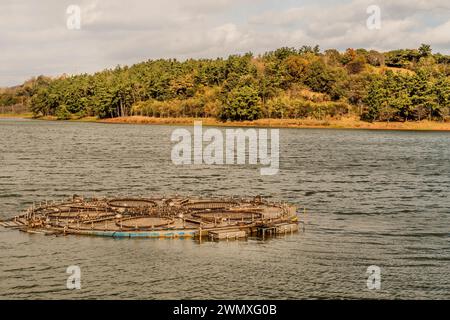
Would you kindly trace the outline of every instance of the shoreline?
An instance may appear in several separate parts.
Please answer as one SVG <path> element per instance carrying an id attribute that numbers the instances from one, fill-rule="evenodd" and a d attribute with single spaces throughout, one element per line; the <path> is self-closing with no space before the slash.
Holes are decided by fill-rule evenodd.
<path id="1" fill-rule="evenodd" d="M 368 130 L 386 130 L 409 131 L 450 131 L 450 123 L 425 120 L 418 122 L 376 122 L 372 123 L 359 120 L 357 117 L 349 117 L 338 119 L 314 120 L 316 119 L 261 119 L 254 121 L 245 121 L 239 122 L 235 121 L 227 122 L 221 122 L 214 118 L 192 118 L 188 117 L 182 118 L 164 118 L 140 116 L 129 116 L 125 117 L 102 119 L 98 119 L 94 117 L 88 117 L 70 120 L 64 120 L 71 122 L 90 122 L 108 124 L 128 124 L 151 125 L 193 125 L 194 121 L 202 121 L 203 126 L 232 127 L 252 127 L 285 128 L 305 128 L 309 129 L 313 128 L 322 129 L 345 129 Z M 0 119 L 5 118 L 10 119 L 15 118 L 53 121 L 57 121 L 56 117 L 50 116 L 37 118 L 33 118 L 32 114 L 0 114 Z"/>
<path id="2" fill-rule="evenodd" d="M 426 120 L 418 122 L 375 122 L 373 123 L 365 122 L 353 117 L 338 119 L 319 120 L 309 119 L 260 119 L 255 121 L 229 122 L 223 122 L 219 121 L 214 118 L 162 118 L 135 116 L 130 116 L 126 117 L 112 118 L 98 120 L 95 122 L 110 124 L 129 124 L 152 125 L 193 125 L 193 121 L 202 121 L 203 126 L 232 127 L 282 128 L 331 129 L 377 130 L 419 131 L 450 131 L 450 123 L 444 123 Z"/>

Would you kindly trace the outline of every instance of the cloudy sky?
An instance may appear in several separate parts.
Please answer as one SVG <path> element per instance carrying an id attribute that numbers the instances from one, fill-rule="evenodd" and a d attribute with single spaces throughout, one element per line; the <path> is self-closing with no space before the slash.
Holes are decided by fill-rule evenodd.
<path id="1" fill-rule="evenodd" d="M 70 74 L 97 71 L 107 67 L 130 64 L 153 58 L 189 58 L 226 56 L 230 54 L 249 52 L 258 53 L 284 46 L 299 47 L 304 44 L 311 45 L 319 44 L 322 49 L 333 48 L 344 50 L 350 47 L 383 50 L 399 48 L 417 48 L 422 42 L 431 44 L 435 52 L 450 53 L 450 0 L 349 0 L 345 1 L 321 0 L 72 0 L 0 0 L 0 86 L 16 85 L 33 76 L 42 74 L 54 76 L 64 73 Z M 67 26 L 67 8 L 71 5 L 78 5 L 81 10 L 81 30 L 70 30 Z M 381 29 L 369 30 L 365 24 L 369 16 L 366 9 L 371 5 L 378 5 L 381 10 Z"/>

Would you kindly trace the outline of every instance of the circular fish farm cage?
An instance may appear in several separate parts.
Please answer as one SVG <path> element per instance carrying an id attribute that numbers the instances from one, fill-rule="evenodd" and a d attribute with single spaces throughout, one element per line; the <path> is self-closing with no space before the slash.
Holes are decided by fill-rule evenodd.
<path id="1" fill-rule="evenodd" d="M 106 217 L 110 216 L 114 216 L 114 214 L 102 211 L 80 211 L 78 212 L 68 211 L 66 212 L 62 212 L 50 214 L 47 216 L 51 219 L 88 219 Z"/>
<path id="2" fill-rule="evenodd" d="M 298 218 L 295 206 L 286 203 L 270 202 L 260 197 L 250 198 L 211 197 L 209 198 L 176 196 L 172 197 L 126 198 L 85 198 L 78 196 L 74 196 L 70 199 L 61 202 L 47 201 L 36 204 L 10 219 L 0 221 L 0 226 L 11 228 L 30 233 L 40 233 L 48 235 L 69 235 L 69 234 L 126 238 L 209 238 L 213 240 L 245 238 L 251 236 L 262 236 L 282 234 L 298 231 Z"/>
<path id="3" fill-rule="evenodd" d="M 228 201 L 194 201 L 183 204 L 184 207 L 193 210 L 214 209 L 221 209 L 228 208 L 232 207 L 236 205 L 236 202 Z"/>
<path id="4" fill-rule="evenodd" d="M 46 216 L 51 219 L 61 219 L 82 218 L 93 218 L 105 216 L 111 216 L 115 215 L 115 213 L 106 209 L 102 208 L 91 208 L 87 207 L 77 208 L 72 208 L 62 207 L 60 208 L 49 208 L 54 210 L 48 211 L 49 210 L 41 212 L 44 214 L 46 213 Z"/>
<path id="5" fill-rule="evenodd" d="M 262 213 L 253 211 L 235 210 L 218 210 L 216 211 L 208 211 L 196 212 L 191 215 L 194 217 L 196 217 L 206 221 L 216 221 L 220 220 L 225 221 L 254 221 L 262 218 Z"/>
<path id="6" fill-rule="evenodd" d="M 127 198 L 125 199 L 117 199 L 109 200 L 107 203 L 110 207 L 115 208 L 135 208 L 150 207 L 154 207 L 158 205 L 155 201 L 146 199 L 139 199 Z"/>
<path id="7" fill-rule="evenodd" d="M 173 224 L 174 220 L 172 219 L 160 217 L 137 217 L 135 218 L 130 218 L 126 220 L 116 222 L 116 225 L 125 228 L 137 229 L 141 230 L 146 229 L 152 229 L 164 227 L 169 227 L 170 224 Z"/>

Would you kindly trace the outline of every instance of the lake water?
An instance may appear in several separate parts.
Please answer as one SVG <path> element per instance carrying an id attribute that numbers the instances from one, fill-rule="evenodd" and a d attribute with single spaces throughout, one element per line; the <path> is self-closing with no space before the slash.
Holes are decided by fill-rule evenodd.
<path id="1" fill-rule="evenodd" d="M 169 137 L 176 127 L 39 121 L 4 119 L 0 122 L 0 219 L 11 217 L 37 200 L 60 199 L 73 194 L 96 195 L 206 194 L 227 195 L 262 194 L 294 203 L 307 211 L 301 218 L 305 224 L 304 232 L 275 239 L 200 243 L 193 240 L 115 239 L 73 236 L 61 237 L 25 234 L 18 231 L 0 228 L 0 298 L 63 299 L 73 298 L 178 299 L 289 299 L 312 298 L 385 298 L 450 299 L 450 133 L 303 129 L 280 129 L 280 173 L 273 176 L 260 176 L 258 166 L 228 165 L 174 166 L 170 158 L 172 144 Z M 81 269 L 81 290 L 66 290 L 66 267 L 77 264 Z M 372 265 L 381 267 L 381 290 L 367 289 L 367 268 Z"/>

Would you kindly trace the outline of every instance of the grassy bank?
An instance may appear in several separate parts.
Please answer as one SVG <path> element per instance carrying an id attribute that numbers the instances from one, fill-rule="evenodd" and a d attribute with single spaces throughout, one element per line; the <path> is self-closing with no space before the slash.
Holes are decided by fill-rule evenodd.
<path id="1" fill-rule="evenodd" d="M 58 120 L 56 116 L 45 116 L 37 117 L 37 118 L 31 113 L 8 113 L 4 114 L 0 113 L 0 118 L 15 118 L 30 119 L 41 120 L 54 121 Z M 94 122 L 98 121 L 98 117 L 85 117 L 81 118 L 76 118 L 67 120 L 67 121 L 88 122 Z"/>
<path id="2" fill-rule="evenodd" d="M 203 118 L 181 117 L 177 118 L 171 117 L 166 118 L 137 116 L 122 117 L 105 119 L 99 119 L 95 117 L 87 117 L 76 119 L 66 121 L 83 122 L 114 123 L 119 124 L 137 124 L 160 125 L 193 125 L 193 121 L 202 121 L 203 125 L 208 126 L 235 127 L 265 127 L 288 128 L 321 128 L 344 129 L 390 130 L 399 130 L 450 131 L 450 123 L 424 120 L 415 122 L 377 122 L 371 123 L 359 120 L 357 117 L 347 117 L 339 119 L 315 120 L 317 119 L 261 119 L 254 121 L 232 122 L 221 122 L 214 118 Z M 0 114 L 0 118 L 20 118 L 33 119 L 33 115 L 29 112 L 24 114 Z M 55 121 L 58 119 L 54 116 L 44 116 L 36 119 L 41 120 Z"/>
<path id="3" fill-rule="evenodd" d="M 203 125 L 211 126 L 267 127 L 294 128 L 324 128 L 347 129 L 391 130 L 416 130 L 439 131 L 450 131 L 450 123 L 444 123 L 432 121 L 406 122 L 377 122 L 371 123 L 362 121 L 356 118 L 351 117 L 338 119 L 318 120 L 310 119 L 261 119 L 254 121 L 232 122 L 221 122 L 213 118 L 161 118 L 137 116 L 130 116 L 128 117 L 123 117 L 99 120 L 97 122 L 108 123 L 143 124 L 166 125 L 192 125 L 195 120 L 202 121 Z"/>
<path id="4" fill-rule="evenodd" d="M 33 114 L 31 113 L 0 113 L 0 118 L 33 118 Z"/>

